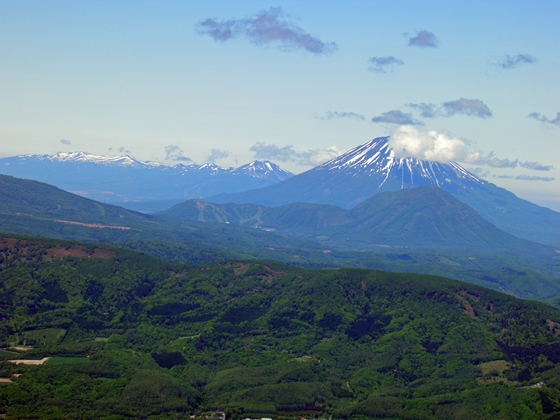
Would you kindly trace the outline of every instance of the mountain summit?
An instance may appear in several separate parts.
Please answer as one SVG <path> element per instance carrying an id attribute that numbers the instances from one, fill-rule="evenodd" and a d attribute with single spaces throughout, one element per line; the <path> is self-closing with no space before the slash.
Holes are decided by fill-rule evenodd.
<path id="1" fill-rule="evenodd" d="M 147 211 L 163 210 L 187 199 L 205 197 L 225 192 L 239 192 L 270 185 L 289 178 L 293 175 L 270 161 L 255 161 L 237 168 L 224 168 L 211 163 L 201 165 L 177 163 L 174 167 L 155 162 L 144 162 L 129 156 L 101 156 L 83 152 L 62 152 L 52 155 L 25 155 L 0 159 L 0 173 L 17 177 L 35 180 L 51 184 L 67 191 L 74 192 L 85 197 L 108 203 L 115 204 L 134 210 Z"/>
<path id="2" fill-rule="evenodd" d="M 370 177 L 380 191 L 394 190 L 396 186 L 403 188 L 426 186 L 436 186 L 441 187 L 447 184 L 482 184 L 486 183 L 454 162 L 444 163 L 425 161 L 410 157 L 396 158 L 394 152 L 388 144 L 388 137 L 380 137 L 353 149 L 344 154 L 313 169 L 312 171 L 331 171 L 353 176 Z"/>
<path id="3" fill-rule="evenodd" d="M 396 158 L 388 143 L 388 137 L 380 137 L 353 149 L 338 157 L 310 170 L 279 183 L 258 189 L 235 194 L 222 194 L 205 200 L 216 203 L 252 203 L 275 207 L 295 202 L 301 202 L 336 205 L 345 208 L 352 208 L 376 194 L 423 186 L 432 186 L 441 188 L 476 210 L 481 216 L 506 232 L 527 239 L 552 245 L 560 246 L 560 213 L 539 206 L 519 198 L 512 193 L 477 177 L 455 162 L 443 163 L 425 161 L 413 158 Z"/>
<path id="4" fill-rule="evenodd" d="M 280 184 L 244 193 L 212 198 L 213 202 L 224 202 L 230 200 L 237 203 L 244 202 L 253 202 L 273 206 L 284 205 L 295 200 L 313 203 L 332 204 L 347 208 L 351 208 L 377 193 L 413 187 L 430 186 L 455 189 L 460 188 L 475 188 L 489 184 L 466 170 L 455 162 L 443 163 L 425 161 L 410 157 L 396 158 L 388 143 L 388 137 L 380 137 L 347 152 L 340 156 Z M 292 196 L 293 193 L 297 194 L 297 198 Z"/>

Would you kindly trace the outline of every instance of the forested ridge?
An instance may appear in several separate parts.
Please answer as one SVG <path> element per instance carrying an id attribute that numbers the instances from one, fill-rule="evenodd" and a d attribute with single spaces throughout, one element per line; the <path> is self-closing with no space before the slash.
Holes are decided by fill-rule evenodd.
<path id="1" fill-rule="evenodd" d="M 87 244 L 13 236 L 0 238 L 0 279 L 1 355 L 0 411 L 8 418 L 180 418 L 216 410 L 224 411 L 228 418 L 267 417 L 400 418 L 404 419 L 453 418 L 550 418 L 560 411 L 560 311 L 543 304 L 522 300 L 470 284 L 432 276 L 351 269 L 311 271 L 263 261 L 234 261 L 196 266 L 174 264 L 128 250 Z M 49 357 L 42 365 L 13 364 L 9 360 L 38 360 Z"/>
<path id="2" fill-rule="evenodd" d="M 43 183 L 0 175 L 0 231 L 69 240 L 104 243 L 135 250 L 170 261 L 191 264 L 203 264 L 228 260 L 263 259 L 306 268 L 351 267 L 438 275 L 476 284 L 528 299 L 547 301 L 557 304 L 560 300 L 560 255 L 552 248 L 519 240 L 503 240 L 509 246 L 492 249 L 467 248 L 453 249 L 447 248 L 423 249 L 412 247 L 390 247 L 370 245 L 379 238 L 361 227 L 354 231 L 361 232 L 349 248 L 340 248 L 330 235 L 334 232 L 310 231 L 309 228 L 325 222 L 324 217 L 330 219 L 343 217 L 336 207 L 301 204 L 274 210 L 283 227 L 292 226 L 292 234 L 284 234 L 247 227 L 223 223 L 208 223 L 215 216 L 221 221 L 230 220 L 231 214 L 238 213 L 248 220 L 254 206 L 228 205 L 226 214 L 212 206 L 194 211 L 195 220 L 175 220 L 165 217 L 142 214 L 80 197 Z M 368 207 L 367 203 L 357 209 L 361 221 Z M 415 203 L 412 213 L 422 211 L 422 205 Z M 420 230 L 419 236 L 426 239 L 428 231 Z M 511 247 L 520 241 L 530 246 Z M 401 223 L 405 218 L 400 212 L 390 211 L 399 215 Z M 426 223 L 412 223 L 421 227 Z M 396 231 L 389 229 L 391 236 Z M 248 213 L 241 211 L 245 206 Z M 344 230 L 338 233 L 345 236 Z"/>

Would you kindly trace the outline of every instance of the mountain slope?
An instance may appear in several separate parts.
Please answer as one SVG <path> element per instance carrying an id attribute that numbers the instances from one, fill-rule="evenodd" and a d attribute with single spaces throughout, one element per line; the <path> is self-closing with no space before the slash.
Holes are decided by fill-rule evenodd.
<path id="1" fill-rule="evenodd" d="M 77 194 L 100 201 L 119 205 L 136 210 L 150 211 L 162 210 L 188 198 L 198 198 L 225 192 L 238 192 L 269 185 L 289 178 L 293 175 L 269 161 L 255 161 L 237 168 L 223 168 L 213 164 L 195 165 L 178 164 L 173 167 L 153 162 L 143 162 L 128 156 L 101 156 L 80 152 L 58 153 L 54 155 L 26 155 L 0 159 L 0 173 L 48 183 Z"/>
<path id="2" fill-rule="evenodd" d="M 302 264 L 332 263 L 321 251 L 324 246 L 316 241 L 298 238 L 287 238 L 273 233 L 246 227 L 178 221 L 169 218 L 143 214 L 84 198 L 44 183 L 0 175 L 0 232 L 7 232 L 31 235 L 39 235 L 63 239 L 93 241 L 118 244 L 172 260 L 192 263 L 214 261 L 235 258 L 264 258 L 271 255 L 272 248 L 275 260 Z"/>
<path id="3" fill-rule="evenodd" d="M 527 241 L 521 240 L 500 230 L 477 214 L 474 210 L 440 188 L 434 187 L 420 187 L 377 194 L 349 211 L 354 221 L 347 228 L 362 234 L 381 239 L 386 243 L 423 246 L 475 247 L 479 249 L 490 248 L 509 248 L 538 246 Z"/>
<path id="4" fill-rule="evenodd" d="M 550 249 L 535 244 L 528 248 L 514 249 L 515 237 L 507 249 L 486 248 L 462 250 L 450 248 L 424 251 L 420 248 L 372 247 L 373 239 L 367 230 L 353 229 L 351 238 L 344 236 L 343 229 L 339 239 L 336 231 L 328 231 L 351 221 L 347 210 L 325 205 L 294 204 L 281 208 L 271 209 L 277 229 L 256 229 L 251 226 L 267 227 L 263 223 L 262 206 L 248 205 L 234 205 L 218 206 L 206 204 L 210 211 L 196 210 L 189 220 L 173 220 L 168 217 L 148 216 L 83 198 L 35 181 L 0 176 L 0 231 L 57 238 L 108 243 L 140 251 L 171 261 L 198 264 L 237 258 L 251 258 L 268 259 L 300 266 L 322 268 L 348 266 L 443 275 L 485 286 L 530 299 L 548 299 L 560 295 L 560 285 L 558 279 L 560 257 Z M 233 216 L 246 221 L 245 225 L 237 225 Z M 203 221 L 217 221 L 222 223 L 203 223 Z"/>
<path id="5" fill-rule="evenodd" d="M 441 249 L 445 248 L 486 250 L 507 249 L 525 253 L 539 252 L 555 256 L 554 249 L 518 238 L 500 230 L 479 215 L 471 208 L 438 187 L 418 187 L 377 194 L 350 210 L 330 205 L 295 203 L 277 207 L 270 207 L 254 204 L 215 204 L 194 200 L 179 204 L 160 214 L 183 220 L 194 220 L 218 223 L 227 223 L 272 229 L 292 234 L 309 236 L 326 235 L 333 245 L 367 248 L 374 244 L 382 244 L 412 249 L 419 248 Z"/>
<path id="6" fill-rule="evenodd" d="M 560 213 L 541 207 L 519 198 L 510 192 L 475 176 L 456 163 L 442 163 L 422 161 L 414 158 L 396 158 L 389 146 L 386 137 L 377 138 L 317 167 L 277 184 L 241 193 L 216 195 L 205 200 L 217 203 L 253 203 L 271 206 L 279 206 L 294 202 L 301 202 L 331 204 L 346 208 L 351 208 L 378 193 L 424 186 L 436 186 L 443 189 L 474 209 L 483 217 L 504 231 L 523 238 L 560 247 Z"/>
<path id="7" fill-rule="evenodd" d="M 130 226 L 151 221 L 153 217 L 114 206 L 97 202 L 69 193 L 51 185 L 39 182 L 16 178 L 11 176 L 0 175 L 0 213 L 5 215 L 14 214 L 61 219 L 74 222 L 97 223 L 109 224 L 117 226 L 126 225 Z"/>
<path id="8" fill-rule="evenodd" d="M 487 419 L 545 419 L 560 414 L 560 311 L 546 305 L 522 300 L 487 289 L 439 277 L 351 269 L 310 271 L 273 263 L 240 261 L 196 267 L 172 264 L 129 251 L 87 244 L 4 236 L 0 238 L 0 343 L 11 350 L 0 352 L 1 361 L 48 360 L 43 364 L 28 367 L 3 362 L 0 389 L 3 416 L 12 418 L 72 418 L 182 418 L 223 410 L 227 418 L 261 418 L 267 416 L 330 418 Z"/>

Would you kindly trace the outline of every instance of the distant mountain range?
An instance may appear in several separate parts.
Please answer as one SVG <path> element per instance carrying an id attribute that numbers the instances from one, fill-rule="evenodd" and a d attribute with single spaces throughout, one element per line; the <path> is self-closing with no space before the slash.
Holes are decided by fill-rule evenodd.
<path id="1" fill-rule="evenodd" d="M 345 208 L 352 208 L 376 194 L 410 188 L 426 186 L 433 186 L 441 188 L 471 207 L 483 217 L 502 230 L 519 237 L 551 245 L 560 246 L 560 213 L 539 206 L 519 198 L 512 193 L 477 177 L 456 163 L 441 163 L 424 161 L 413 158 L 396 158 L 388 143 L 388 137 L 377 138 L 317 167 L 278 183 L 257 189 L 239 193 L 223 194 L 205 199 L 214 203 L 254 203 L 273 207 L 299 202 L 336 205 Z"/>
<path id="2" fill-rule="evenodd" d="M 214 164 L 192 165 L 179 164 L 170 166 L 154 162 L 143 162 L 128 156 L 101 156 L 80 152 L 60 153 L 52 155 L 25 155 L 0 159 L 0 173 L 48 183 L 68 191 L 99 201 L 119 205 L 130 209 L 142 211 L 154 211 L 166 209 L 179 202 L 192 198 L 201 198 L 225 192 L 239 192 L 266 186 L 289 178 L 294 175 L 269 161 L 255 161 L 237 168 L 223 168 Z"/>

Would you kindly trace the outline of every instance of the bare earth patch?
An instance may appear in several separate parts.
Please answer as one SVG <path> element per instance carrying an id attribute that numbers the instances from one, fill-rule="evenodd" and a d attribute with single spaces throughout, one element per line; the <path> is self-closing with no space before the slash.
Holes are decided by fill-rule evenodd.
<path id="1" fill-rule="evenodd" d="M 462 295 L 458 293 L 456 293 L 456 297 L 463 303 L 463 311 L 468 314 L 471 318 L 475 319 L 478 317 L 477 316 L 473 308 L 469 302 L 466 297 L 462 296 Z"/>
<path id="2" fill-rule="evenodd" d="M 80 226 L 92 228 L 103 229 L 109 229 L 126 230 L 130 230 L 130 227 L 118 226 L 107 225 L 97 224 L 84 223 L 57 219 L 55 222 L 67 224 Z"/>
<path id="3" fill-rule="evenodd" d="M 74 246 L 69 248 L 64 248 L 60 247 L 48 249 L 47 255 L 51 257 L 68 257 L 91 258 L 116 258 L 116 252 L 97 248 L 94 249 L 93 253 L 87 253 L 83 246 Z"/>
<path id="4" fill-rule="evenodd" d="M 45 357 L 45 358 L 38 360 L 19 359 L 17 360 L 9 360 L 10 363 L 17 365 L 21 364 L 30 365 L 41 365 L 48 361 L 51 357 Z"/>

